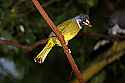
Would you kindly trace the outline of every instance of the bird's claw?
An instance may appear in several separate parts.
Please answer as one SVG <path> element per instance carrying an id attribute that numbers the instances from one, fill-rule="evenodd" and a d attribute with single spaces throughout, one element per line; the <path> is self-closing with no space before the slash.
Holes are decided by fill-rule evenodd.
<path id="1" fill-rule="evenodd" d="M 40 64 L 44 63 L 43 62 L 42 58 L 41 57 L 37 57 L 33 60 L 36 62 Z"/>

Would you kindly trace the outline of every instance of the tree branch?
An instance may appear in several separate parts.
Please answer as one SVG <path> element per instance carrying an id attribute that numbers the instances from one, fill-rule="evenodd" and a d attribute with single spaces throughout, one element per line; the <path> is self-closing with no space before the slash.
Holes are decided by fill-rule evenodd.
<path id="1" fill-rule="evenodd" d="M 125 39 L 125 36 L 115 35 L 114 37 L 113 35 L 111 36 L 99 33 L 93 32 L 82 32 L 77 35 L 82 36 L 90 36 L 96 38 L 103 38 L 115 41 L 116 40 L 120 40 L 123 39 L 121 40 Z"/>
<path id="2" fill-rule="evenodd" d="M 36 7 L 37 9 L 43 17 L 44 19 L 53 31 L 57 37 L 61 44 L 63 48 L 65 53 L 67 56 L 69 62 L 71 66 L 73 71 L 77 77 L 80 83 L 84 83 L 84 81 L 78 68 L 77 65 L 76 65 L 74 60 L 72 56 L 69 51 L 69 48 L 67 46 L 63 36 L 59 30 L 58 29 L 53 22 L 49 17 L 43 8 L 38 1 L 39 0 L 32 0 L 32 1 Z"/>
<path id="3" fill-rule="evenodd" d="M 96 74 L 109 64 L 110 64 L 118 59 L 123 56 L 125 49 L 125 41 L 120 41 L 114 40 L 115 43 L 113 45 L 111 49 L 104 53 L 98 56 L 96 60 L 92 61 L 92 63 L 90 63 L 90 65 L 86 68 L 88 69 L 83 70 L 83 72 L 82 76 L 84 79 L 84 81 L 88 81 L 90 79 Z M 42 39 L 34 44 L 30 46 L 26 45 L 23 45 L 19 43 L 15 40 L 0 40 L 0 45 L 10 45 L 20 48 L 24 49 L 26 51 L 31 51 L 31 50 L 39 45 L 44 44 L 47 42 L 47 37 L 46 39 Z M 96 36 L 100 37 L 104 37 L 108 38 L 110 37 L 99 33 L 91 32 L 82 32 L 84 33 L 80 33 L 80 36 L 87 36 L 98 37 Z M 78 83 L 78 80 L 75 80 L 70 83 Z M 105 57 L 102 57 L 103 56 Z"/>
<path id="4" fill-rule="evenodd" d="M 34 48 L 41 44 L 45 44 L 47 41 L 47 39 L 41 39 L 41 40 L 30 46 L 26 45 L 23 45 L 19 43 L 15 40 L 0 40 L 0 45 L 8 45 L 15 46 L 15 47 L 24 49 L 26 51 L 30 51 Z"/>
<path id="5" fill-rule="evenodd" d="M 88 66 L 89 67 L 84 70 L 83 71 L 82 76 L 83 76 L 85 81 L 87 81 L 92 78 L 92 77 L 98 73 L 105 67 L 109 64 L 110 64 L 115 61 L 117 60 L 125 54 L 125 41 L 115 41 L 111 49 L 104 53 L 100 55 L 99 56 L 97 59 L 90 63 L 90 65 Z M 78 83 L 78 80 L 76 79 L 72 81 L 70 82 L 72 83 Z M 103 56 L 105 57 L 102 57 Z"/>
<path id="6" fill-rule="evenodd" d="M 32 49 L 32 47 L 24 45 L 19 44 L 17 41 L 13 40 L 0 40 L 0 45 L 11 45 L 16 47 L 19 48 L 25 49 L 27 51 Z"/>
<path id="7" fill-rule="evenodd" d="M 14 46 L 18 48 L 21 48 L 27 51 L 29 50 L 33 50 L 32 49 L 37 47 L 38 46 L 46 43 L 47 42 L 47 38 L 43 38 L 45 39 L 42 39 L 38 41 L 32 45 L 28 46 L 29 45 L 23 45 L 18 42 L 15 40 L 4 40 L 0 39 L 0 45 L 9 45 Z M 98 33 L 94 32 L 82 32 L 77 35 L 82 36 L 86 36 L 99 37 L 109 38 L 109 36 Z"/>

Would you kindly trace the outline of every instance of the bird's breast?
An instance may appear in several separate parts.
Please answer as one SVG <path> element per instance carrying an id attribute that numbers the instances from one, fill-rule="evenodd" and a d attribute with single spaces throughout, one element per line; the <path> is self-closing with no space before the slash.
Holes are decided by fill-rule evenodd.
<path id="1" fill-rule="evenodd" d="M 57 26 L 62 33 L 62 34 L 64 37 L 65 41 L 69 41 L 70 40 L 77 35 L 80 30 L 80 29 L 77 23 L 74 19 L 69 19 L 71 20 L 68 20 Z"/>

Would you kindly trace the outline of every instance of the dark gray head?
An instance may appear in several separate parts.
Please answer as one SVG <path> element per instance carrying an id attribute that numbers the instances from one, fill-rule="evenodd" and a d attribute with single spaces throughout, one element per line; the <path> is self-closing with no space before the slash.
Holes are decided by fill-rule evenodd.
<path id="1" fill-rule="evenodd" d="M 78 25 L 79 25 L 80 29 L 85 26 L 92 27 L 91 23 L 90 25 L 89 16 L 87 15 L 78 15 L 80 16 L 76 16 L 75 19 L 76 20 Z"/>

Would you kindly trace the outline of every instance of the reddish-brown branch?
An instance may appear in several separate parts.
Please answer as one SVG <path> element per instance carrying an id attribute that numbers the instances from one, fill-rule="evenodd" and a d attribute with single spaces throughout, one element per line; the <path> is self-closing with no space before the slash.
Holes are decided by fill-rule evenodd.
<path id="1" fill-rule="evenodd" d="M 32 1 L 36 7 L 37 9 L 43 17 L 44 19 L 53 31 L 55 33 L 61 44 L 64 49 L 64 51 L 67 56 L 69 62 L 71 66 L 73 71 L 77 77 L 80 83 L 84 83 L 84 81 L 80 72 L 76 64 L 75 63 L 75 62 L 72 56 L 69 52 L 69 49 L 66 44 L 63 36 L 59 30 L 58 29 L 53 22 L 49 17 L 43 8 L 38 1 L 39 0 L 32 0 Z"/>
<path id="2" fill-rule="evenodd" d="M 47 42 L 47 38 L 43 39 L 42 39 L 38 41 L 30 47 L 32 47 L 32 49 L 37 47 L 38 46 L 46 43 Z"/>
<path id="3" fill-rule="evenodd" d="M 84 36 L 82 35 L 86 36 L 90 36 L 96 38 L 103 38 L 111 40 L 116 40 L 125 39 L 125 36 L 117 35 L 114 36 L 112 35 L 109 36 L 109 35 L 102 34 L 94 32 L 83 32 L 79 33 L 79 36 Z"/>
<path id="4" fill-rule="evenodd" d="M 14 47 L 25 49 L 26 51 L 31 50 L 34 48 L 35 48 L 40 45 L 45 44 L 47 42 L 47 38 L 43 39 L 42 39 L 33 44 L 29 46 L 27 45 L 23 45 L 18 42 L 15 40 L 0 40 L 0 45 L 7 45 L 16 46 Z M 107 39 L 111 39 L 111 38 L 110 36 L 98 33 L 94 32 L 82 32 L 77 35 L 82 36 L 88 36 L 96 38 L 98 38 L 102 37 Z M 116 40 L 120 38 L 121 39 L 125 39 L 125 36 L 116 36 L 118 37 L 115 36 L 113 37 L 112 38 L 113 40 Z"/>
<path id="5" fill-rule="evenodd" d="M 107 35 L 99 33 L 93 32 L 81 32 L 77 35 L 82 36 L 90 36 L 96 38 L 101 38 L 102 37 L 107 39 L 111 39 L 111 37 Z"/>
<path id="6" fill-rule="evenodd" d="M 31 50 L 39 45 L 44 44 L 47 42 L 47 39 L 41 39 L 41 40 L 30 46 L 26 45 L 23 45 L 19 43 L 15 40 L 0 40 L 0 45 L 8 45 L 15 46 L 15 47 L 24 49 L 26 51 L 31 51 Z"/>
<path id="7" fill-rule="evenodd" d="M 10 45 L 14 46 L 18 48 L 21 48 L 27 50 L 32 50 L 32 47 L 24 45 L 19 44 L 17 41 L 13 40 L 0 40 L 0 45 Z"/>

